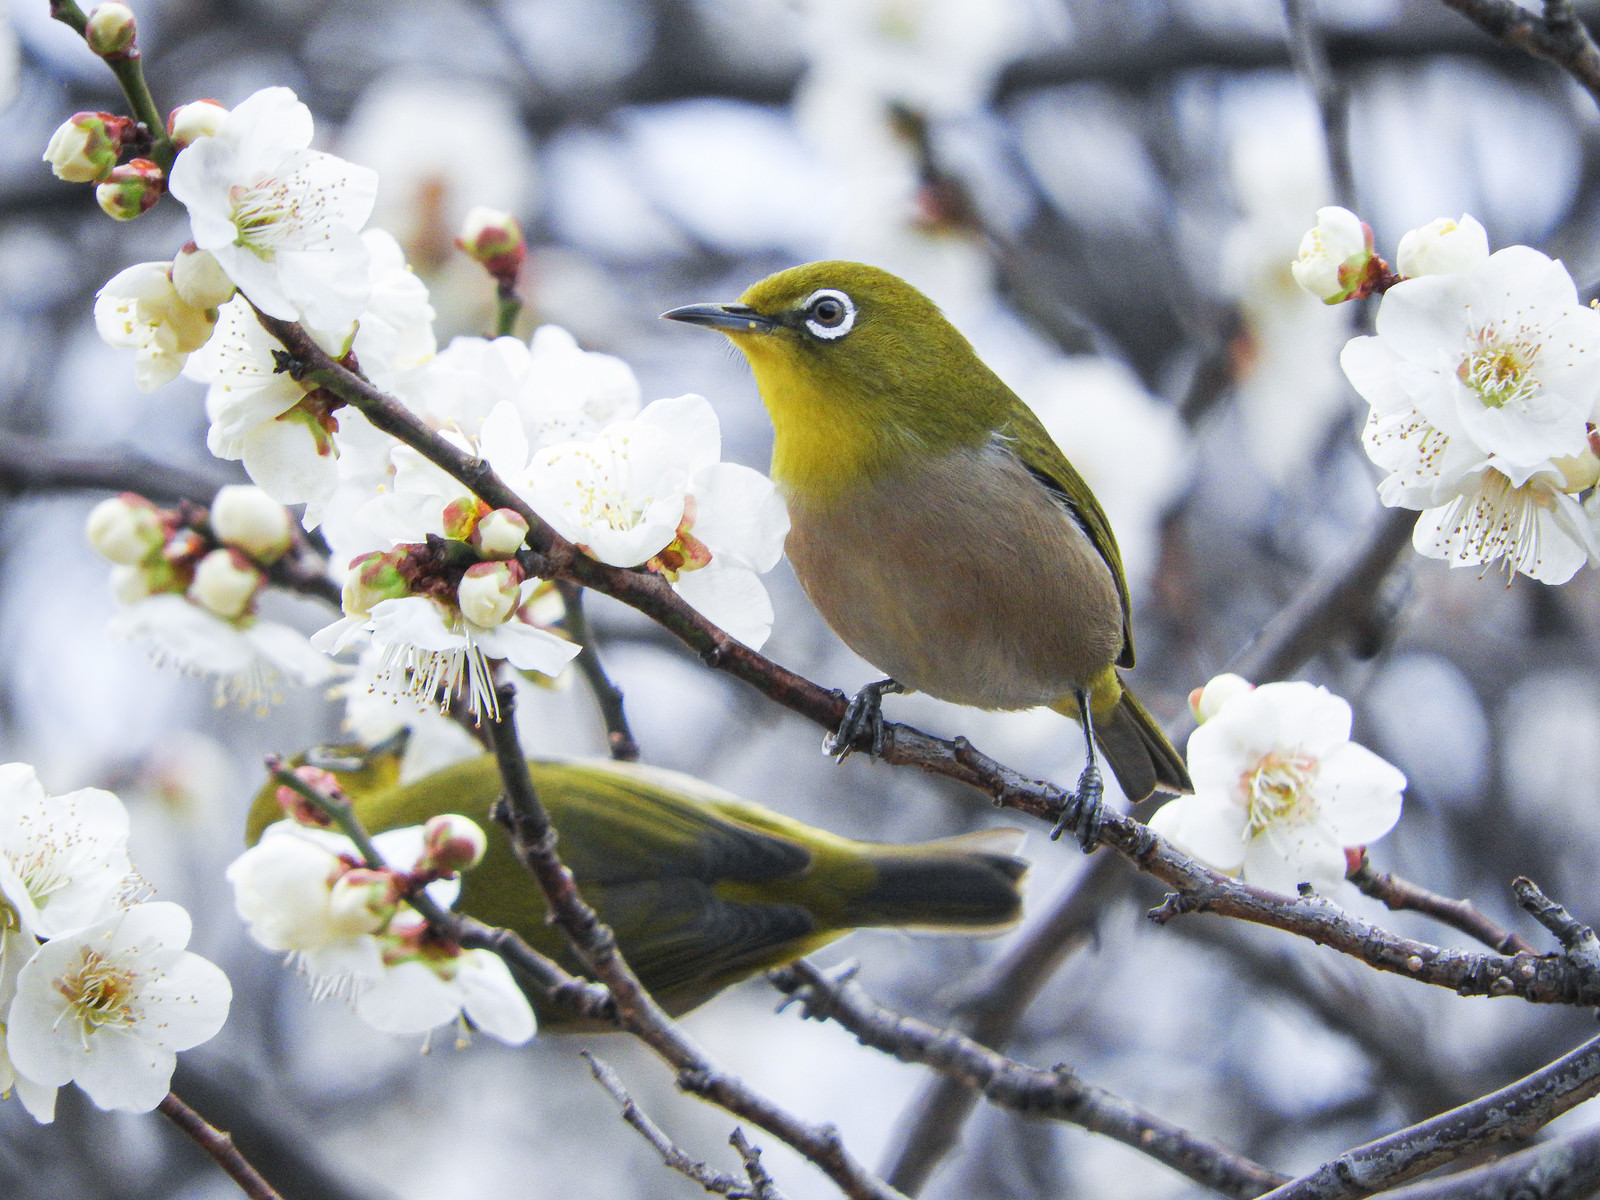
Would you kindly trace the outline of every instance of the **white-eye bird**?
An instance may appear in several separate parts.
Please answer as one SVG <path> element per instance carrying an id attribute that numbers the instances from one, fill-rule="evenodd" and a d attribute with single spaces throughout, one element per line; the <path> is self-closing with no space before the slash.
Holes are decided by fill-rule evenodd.
<path id="1" fill-rule="evenodd" d="M 1088 761 L 1054 833 L 1071 826 L 1088 849 L 1098 836 L 1101 787 L 1095 743 L 1131 800 L 1192 790 L 1183 759 L 1125 685 L 1119 669 L 1134 666 L 1129 593 L 1114 535 L 1092 492 L 1025 403 L 991 370 L 930 300 L 899 278 L 869 265 L 829 260 L 784 270 L 755 284 L 735 303 L 688 305 L 662 315 L 725 333 L 747 358 L 776 433 L 770 473 L 790 508 L 787 554 L 809 598 L 843 641 L 890 677 L 858 693 L 832 745 L 842 752 L 868 726 L 881 739 L 881 694 L 908 689 L 981 709 L 1010 710 L 1047 705 L 1083 723 Z"/>

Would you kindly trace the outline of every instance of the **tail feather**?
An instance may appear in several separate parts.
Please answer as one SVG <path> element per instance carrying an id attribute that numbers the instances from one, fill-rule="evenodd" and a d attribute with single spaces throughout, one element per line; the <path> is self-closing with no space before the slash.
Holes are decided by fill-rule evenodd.
<path id="1" fill-rule="evenodd" d="M 1124 685 L 1117 706 L 1105 716 L 1096 714 L 1094 728 L 1097 742 L 1125 794 L 1134 802 L 1145 799 L 1157 791 L 1185 795 L 1193 790 L 1184 761 L 1151 715 Z"/>
<path id="2" fill-rule="evenodd" d="M 1014 854 L 997 849 L 998 831 L 985 831 L 913 846 L 874 848 L 871 858 L 876 875 L 871 885 L 848 901 L 845 920 L 852 926 L 897 926 L 928 929 L 1001 930 L 1015 924 L 1022 912 L 1021 882 L 1029 864 Z M 1014 831 L 1005 831 L 1006 841 L 1015 845 Z"/>

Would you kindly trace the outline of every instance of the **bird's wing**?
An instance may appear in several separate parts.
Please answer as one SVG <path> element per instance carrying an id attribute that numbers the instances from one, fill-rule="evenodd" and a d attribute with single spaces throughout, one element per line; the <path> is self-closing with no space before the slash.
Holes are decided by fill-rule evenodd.
<path id="1" fill-rule="evenodd" d="M 1109 566 L 1115 581 L 1122 609 L 1122 648 L 1115 665 L 1126 668 L 1134 666 L 1135 655 L 1131 622 L 1131 600 L 1119 550 L 1108 519 L 1088 486 L 1032 412 L 1019 399 L 1014 406 L 1007 428 L 1001 431 L 1000 442 L 1051 495 L 1082 531 Z"/>

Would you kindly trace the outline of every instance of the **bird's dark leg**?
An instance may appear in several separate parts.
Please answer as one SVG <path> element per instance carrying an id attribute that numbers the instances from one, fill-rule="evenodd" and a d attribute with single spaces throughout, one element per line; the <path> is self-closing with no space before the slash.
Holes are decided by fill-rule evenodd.
<path id="1" fill-rule="evenodd" d="M 851 751 L 853 744 L 862 733 L 871 730 L 871 753 L 875 758 L 882 755 L 884 736 L 881 702 L 883 695 L 901 693 L 906 689 L 895 680 L 887 678 L 864 686 L 851 700 L 837 731 L 825 736 L 823 746 L 824 752 L 842 761 Z"/>
<path id="2" fill-rule="evenodd" d="M 1085 740 L 1087 760 L 1073 793 L 1063 804 L 1056 824 L 1050 835 L 1052 840 L 1057 840 L 1070 828 L 1075 832 L 1083 852 L 1088 853 L 1099 844 L 1102 813 L 1103 783 L 1096 756 L 1090 693 L 1081 689 L 1075 693 Z"/>

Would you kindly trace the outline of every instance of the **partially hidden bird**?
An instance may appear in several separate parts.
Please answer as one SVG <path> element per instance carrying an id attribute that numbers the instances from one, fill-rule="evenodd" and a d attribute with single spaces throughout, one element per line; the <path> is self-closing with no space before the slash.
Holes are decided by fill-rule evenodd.
<path id="1" fill-rule="evenodd" d="M 732 983 L 806 955 L 857 928 L 878 926 L 982 933 L 1004 930 L 1020 919 L 1026 862 L 1015 854 L 1022 836 L 1014 829 L 992 829 L 907 846 L 854 841 L 797 821 L 681 773 L 625 762 L 529 760 L 533 784 L 557 831 L 559 854 L 647 989 L 674 1016 L 692 1010 Z M 463 874 L 457 909 L 485 922 L 514 930 L 539 951 L 578 975 L 584 970 L 561 933 L 550 925 L 542 893 L 489 813 L 502 788 L 493 756 L 473 758 L 402 785 L 396 756 L 342 750 L 314 755 L 315 762 L 333 770 L 369 833 L 418 824 L 439 813 L 458 812 L 485 824 L 489 849 L 480 864 Z M 256 795 L 245 834 L 252 845 L 267 825 L 283 816 L 271 781 Z M 579 1026 L 571 1014 L 535 999 L 541 1022 L 552 1028 Z"/>
<path id="2" fill-rule="evenodd" d="M 990 369 L 932 301 L 898 277 L 867 264 L 827 260 L 783 270 L 751 286 L 736 303 L 693 304 L 664 312 L 664 318 L 711 328 L 727 336 L 747 358 L 776 434 L 770 473 L 789 507 L 788 557 L 811 602 L 845 643 L 889 677 L 858 692 L 829 748 L 842 753 L 870 730 L 875 750 L 882 750 L 881 697 L 908 689 L 984 710 L 1014 710 L 1046 705 L 1082 723 L 1088 760 L 1051 836 L 1072 828 L 1087 851 L 1099 838 L 1103 784 L 1095 754 L 1096 743 L 1130 800 L 1193 790 L 1182 758 L 1121 677 L 1135 662 L 1128 586 L 1113 532 L 1095 496 L 1028 406 Z"/>

